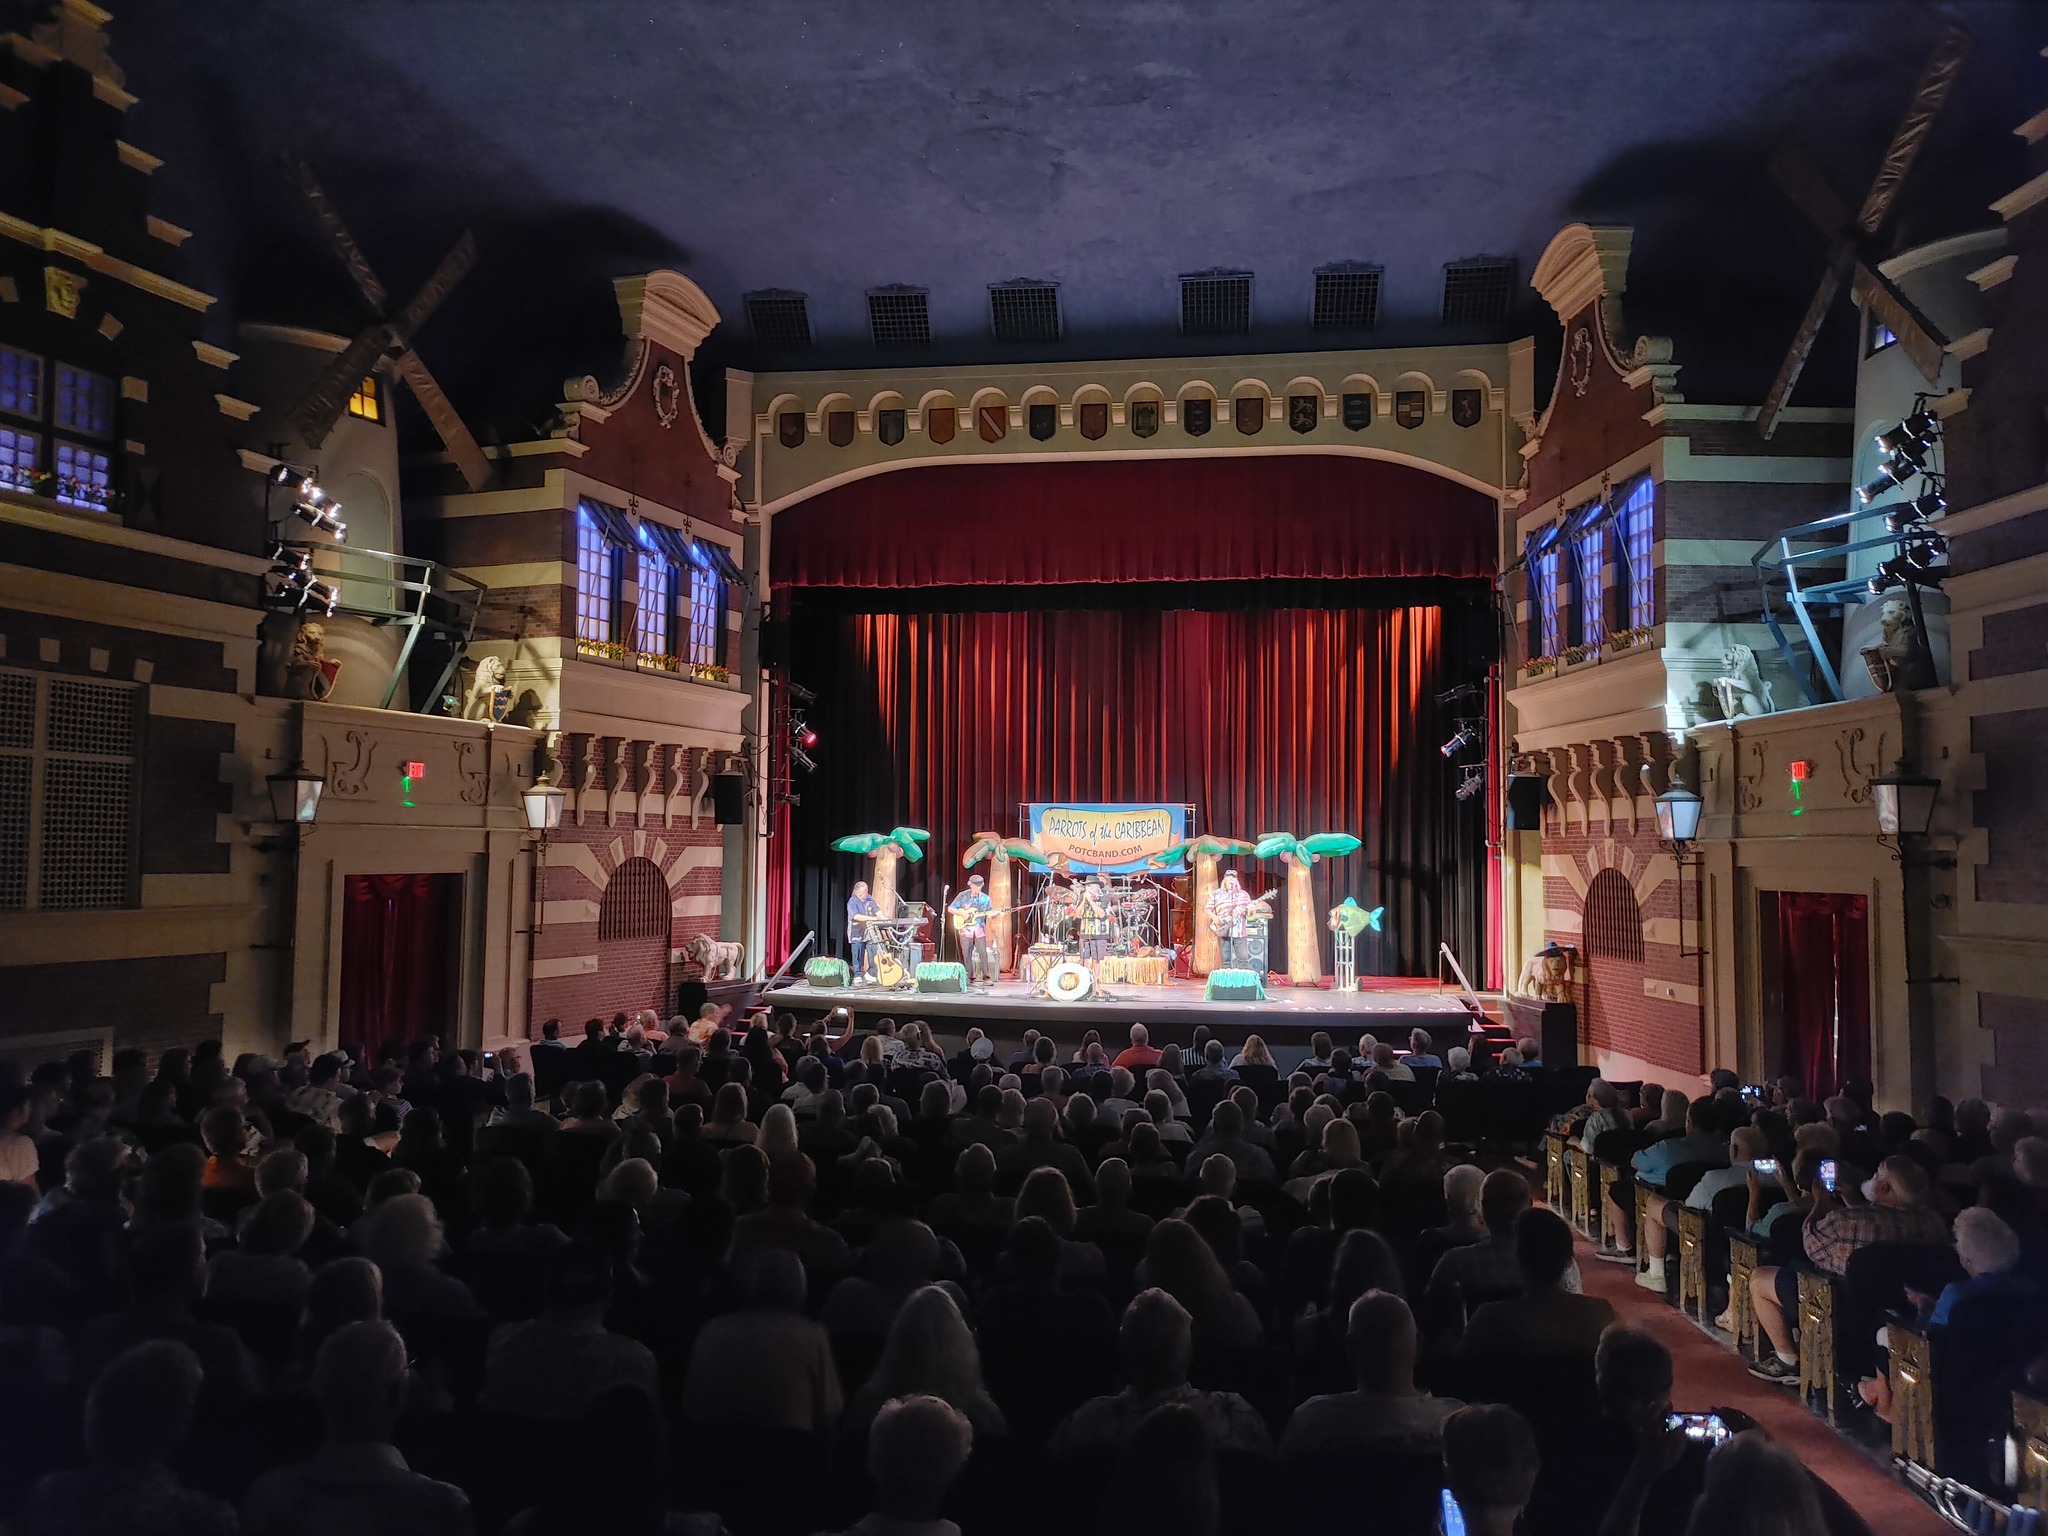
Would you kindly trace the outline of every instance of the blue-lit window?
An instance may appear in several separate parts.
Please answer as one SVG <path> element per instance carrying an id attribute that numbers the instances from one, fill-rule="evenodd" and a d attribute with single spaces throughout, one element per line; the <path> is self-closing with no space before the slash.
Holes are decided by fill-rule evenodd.
<path id="1" fill-rule="evenodd" d="M 0 488 L 33 492 L 38 463 L 39 435 L 10 427 L 0 427 Z"/>
<path id="2" fill-rule="evenodd" d="M 577 523 L 577 565 L 576 636 L 579 640 L 603 644 L 613 642 L 616 625 L 619 578 L 616 552 L 588 512 L 579 512 Z"/>
<path id="3" fill-rule="evenodd" d="M 1560 607 L 1563 552 L 1558 528 L 1551 527 L 1531 536 L 1527 561 L 1531 623 L 1531 657 L 1556 657 L 1561 649 Z"/>
<path id="4" fill-rule="evenodd" d="M 688 661 L 698 665 L 723 665 L 726 603 L 724 585 L 717 572 L 705 566 L 693 564 L 689 570 L 690 588 L 690 635 Z"/>
<path id="5" fill-rule="evenodd" d="M 638 598 L 635 649 L 646 655 L 667 656 L 672 654 L 672 633 L 675 596 L 675 567 L 660 554 L 643 548 L 638 554 Z"/>
<path id="6" fill-rule="evenodd" d="M 1598 646 L 1607 638 L 1604 565 L 1606 557 L 1607 528 L 1604 520 L 1598 521 L 1600 506 L 1596 504 L 1574 517 L 1575 531 L 1572 538 L 1575 575 L 1572 608 L 1574 643 Z"/>
<path id="7" fill-rule="evenodd" d="M 1655 483 L 1646 475 L 1629 486 L 1619 502 L 1613 521 L 1617 553 L 1625 575 L 1617 590 L 1616 619 L 1626 627 L 1635 628 L 1656 624 L 1656 583 L 1653 556 L 1655 540 Z"/>
<path id="8" fill-rule="evenodd" d="M 9 347 L 0 346 L 0 410 L 40 420 L 43 413 L 42 394 L 43 362 L 39 356 Z"/>
<path id="9" fill-rule="evenodd" d="M 58 430 L 83 436 L 103 439 L 112 436 L 114 419 L 114 385 L 112 379 L 59 362 L 56 369 L 54 425 Z"/>
<path id="10" fill-rule="evenodd" d="M 1867 355 L 1873 355 L 1896 344 L 1898 339 L 1896 335 L 1887 324 L 1873 312 L 1869 318 Z"/>
<path id="11" fill-rule="evenodd" d="M 54 493 L 58 502 L 81 507 L 106 508 L 110 499 L 110 459 L 107 453 L 59 439 L 55 442 L 54 467 L 56 478 Z"/>

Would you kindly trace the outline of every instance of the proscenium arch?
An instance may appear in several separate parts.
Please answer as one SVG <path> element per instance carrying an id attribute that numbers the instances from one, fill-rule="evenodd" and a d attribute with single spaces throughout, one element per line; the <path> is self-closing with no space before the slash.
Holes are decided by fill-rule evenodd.
<path id="1" fill-rule="evenodd" d="M 1113 448 L 1039 452 L 1022 459 L 1017 453 L 965 452 L 928 457 L 907 458 L 856 466 L 818 480 L 759 506 L 766 519 L 834 488 L 878 475 L 933 467 L 979 464 L 1006 465 L 1105 460 L 1196 459 L 1223 455 L 1236 457 L 1311 456 L 1368 458 L 1411 467 L 1476 491 L 1498 503 L 1504 493 L 1501 487 L 1419 455 L 1359 444 L 1273 442 L 1253 444 L 1221 444 L 1210 447 Z"/>

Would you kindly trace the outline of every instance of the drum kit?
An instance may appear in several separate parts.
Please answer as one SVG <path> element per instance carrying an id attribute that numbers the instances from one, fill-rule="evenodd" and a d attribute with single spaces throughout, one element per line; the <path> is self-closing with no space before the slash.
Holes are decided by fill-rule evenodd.
<path id="1" fill-rule="evenodd" d="M 1161 921 L 1160 897 L 1165 888 L 1139 877 L 1108 875 L 1103 878 L 1110 955 L 1126 956 L 1144 953 L 1160 943 Z M 1064 954 L 1078 954 L 1082 929 L 1082 888 L 1079 884 L 1061 885 L 1050 885 L 1036 904 L 1039 946 L 1052 946 Z"/>

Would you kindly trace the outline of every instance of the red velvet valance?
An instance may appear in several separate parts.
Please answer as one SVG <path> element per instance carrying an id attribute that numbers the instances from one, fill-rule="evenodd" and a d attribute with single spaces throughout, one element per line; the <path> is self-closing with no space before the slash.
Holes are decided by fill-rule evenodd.
<path id="1" fill-rule="evenodd" d="M 1482 492 L 1408 465 L 1354 456 L 1285 454 L 1072 462 L 917 466 L 880 474 L 828 490 L 775 515 L 771 582 L 777 587 L 883 588 L 1407 577 L 1485 577 L 1496 570 L 1496 503 Z"/>

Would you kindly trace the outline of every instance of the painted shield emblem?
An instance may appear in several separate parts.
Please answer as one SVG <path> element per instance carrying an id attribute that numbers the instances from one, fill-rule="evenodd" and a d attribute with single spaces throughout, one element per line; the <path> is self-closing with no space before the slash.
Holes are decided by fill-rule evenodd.
<path id="1" fill-rule="evenodd" d="M 1420 390 L 1398 391 L 1395 398 L 1395 418 L 1399 426 L 1408 429 L 1416 428 L 1423 424 L 1427 413 L 1425 392 Z"/>
<path id="2" fill-rule="evenodd" d="M 1469 428 L 1478 424 L 1482 413 L 1482 391 L 1476 388 L 1452 390 L 1450 398 L 1450 412 L 1453 423 L 1462 428 Z"/>
<path id="3" fill-rule="evenodd" d="M 1255 435 L 1260 431 L 1266 418 L 1267 406 L 1265 398 L 1261 396 L 1237 397 L 1233 402 L 1233 415 L 1236 428 L 1242 435 Z"/>
<path id="4" fill-rule="evenodd" d="M 1344 394 L 1341 403 L 1341 419 L 1345 428 L 1354 432 L 1364 430 L 1371 426 L 1374 413 L 1374 395 L 1369 392 Z"/>
<path id="5" fill-rule="evenodd" d="M 782 447 L 794 449 L 804 444 L 806 433 L 806 420 L 803 411 L 785 411 L 778 415 L 778 438 Z"/>
<path id="6" fill-rule="evenodd" d="M 1315 430 L 1319 416 L 1319 397 L 1312 395 L 1295 395 L 1289 397 L 1288 411 L 1290 429 L 1299 434 L 1305 434 Z"/>
<path id="7" fill-rule="evenodd" d="M 827 439 L 834 447 L 845 447 L 852 442 L 855 431 L 855 412 L 851 410 L 841 410 L 828 413 L 827 424 Z"/>
<path id="8" fill-rule="evenodd" d="M 942 445 L 951 442 L 956 434 L 958 408 L 948 407 L 927 407 L 925 419 L 926 434 L 933 443 Z"/>
<path id="9" fill-rule="evenodd" d="M 1041 441 L 1049 440 L 1056 434 L 1058 422 L 1058 408 L 1056 404 L 1045 403 L 1030 405 L 1028 431 L 1033 439 Z"/>
<path id="10" fill-rule="evenodd" d="M 1109 408 L 1107 402 L 1095 402 L 1080 405 L 1077 412 L 1079 429 L 1082 436 L 1090 440 L 1098 440 L 1105 436 L 1109 422 Z"/>
<path id="11" fill-rule="evenodd" d="M 1142 401 L 1131 404 L 1129 408 L 1129 424 L 1133 435 L 1142 438 L 1150 438 L 1156 434 L 1159 426 L 1160 406 L 1158 401 Z"/>
<path id="12" fill-rule="evenodd" d="M 1181 404 L 1181 416 L 1184 429 L 1189 436 L 1206 436 L 1212 427 L 1213 401 L 1205 397 L 1188 399 Z"/>
<path id="13" fill-rule="evenodd" d="M 906 428 L 906 410 L 902 408 L 881 409 L 877 414 L 877 434 L 883 445 L 894 446 L 900 444 L 904 439 Z"/>
<path id="14" fill-rule="evenodd" d="M 1008 407 L 1002 404 L 984 404 L 977 408 L 977 429 L 980 437 L 986 442 L 993 443 L 1000 441 L 1006 436 L 1008 425 Z"/>

